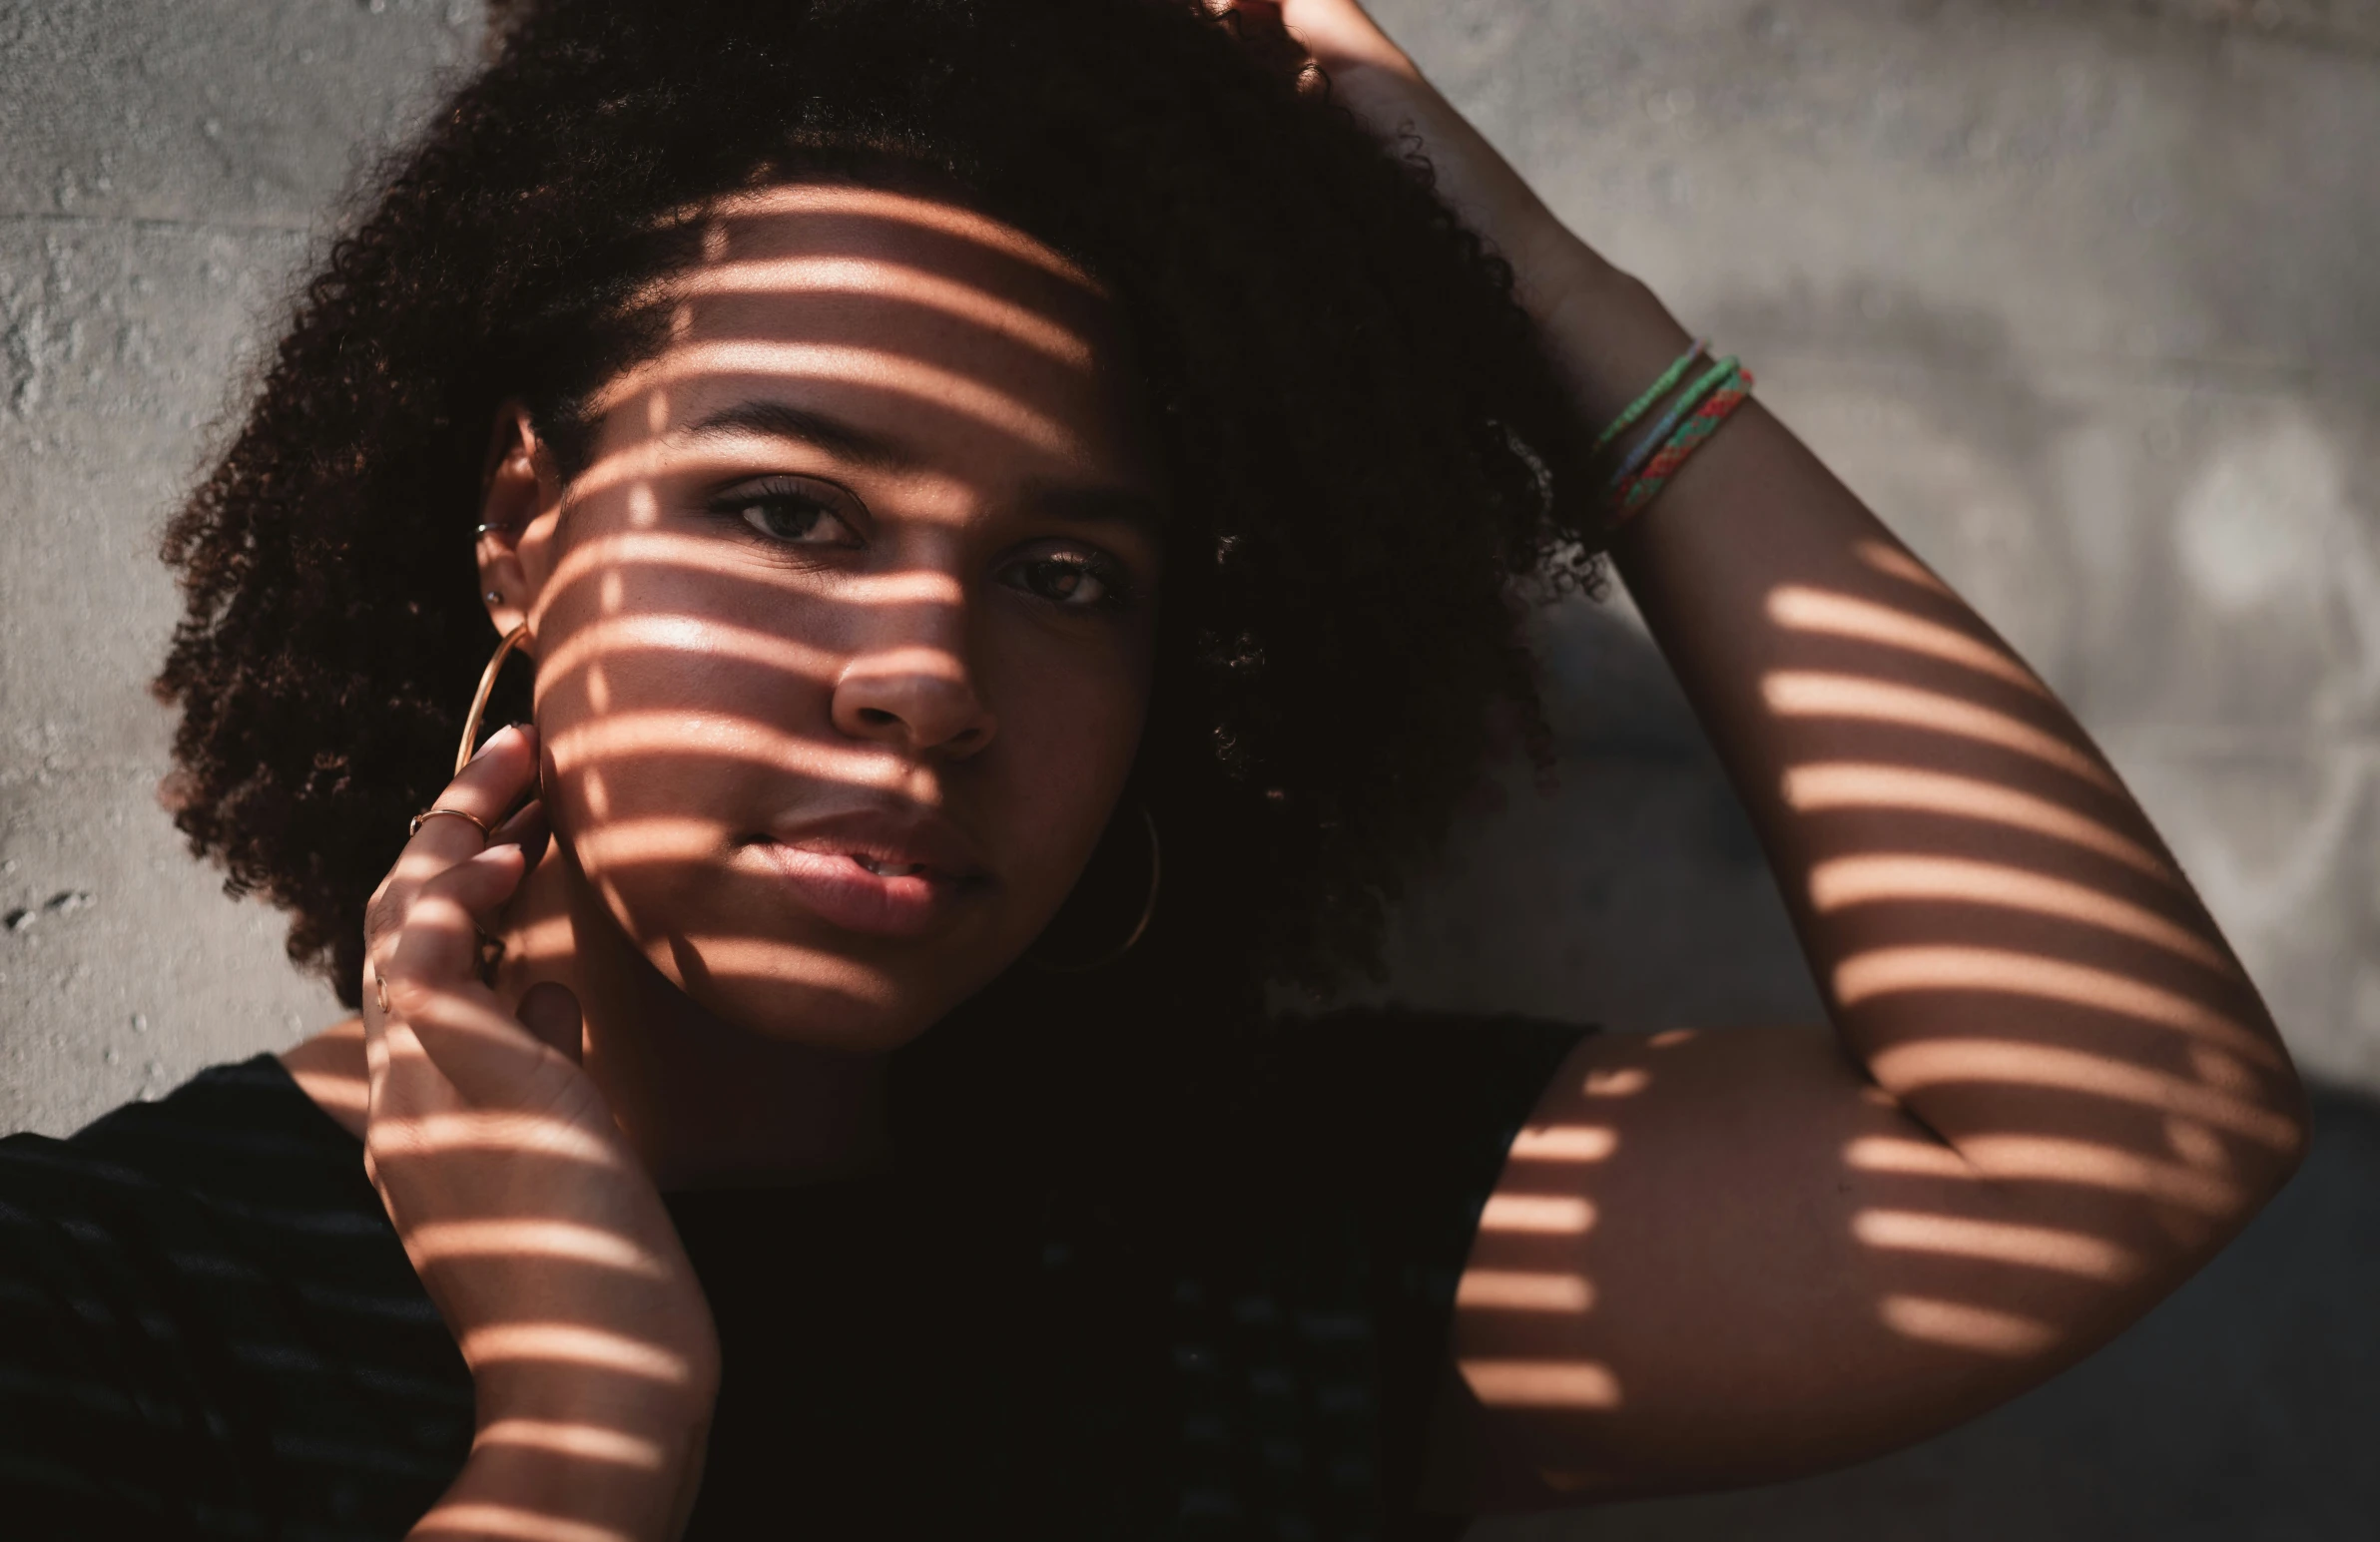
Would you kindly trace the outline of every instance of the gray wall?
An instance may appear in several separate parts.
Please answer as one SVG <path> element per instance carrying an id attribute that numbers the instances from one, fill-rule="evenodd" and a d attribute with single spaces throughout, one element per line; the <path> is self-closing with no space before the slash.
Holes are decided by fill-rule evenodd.
<path id="1" fill-rule="evenodd" d="M 2380 267 L 2367 255 L 2380 232 L 2380 0 L 1379 0 L 1395 31 L 1593 244 L 1655 282 L 1681 316 L 1754 365 L 1764 398 L 2031 657 L 2108 747 L 2250 964 L 2303 1062 L 2334 1087 L 2308 1173 L 2236 1250 L 2113 1349 L 2048 1389 L 1950 1438 L 1840 1477 L 1744 1496 L 1612 1508 L 1585 1518 L 1482 1527 L 1483 1537 L 2364 1536 L 2380 1495 L 2362 1448 L 2380 1433 L 2380 1400 L 2357 1373 L 2380 1349 L 2367 1302 L 2380 1298 L 2380 881 L 2373 788 L 2380 762 Z M 221 439 L 242 381 L 357 164 L 417 115 L 437 79 L 475 57 L 479 15 L 461 0 L 0 0 L 0 1127 L 60 1131 L 211 1062 L 284 1045 L 338 1015 L 326 992 L 283 963 L 278 915 L 223 900 L 153 801 L 169 725 L 144 694 L 176 609 L 153 549 L 163 515 Z M 1420 883 L 1403 921 L 1395 992 L 1419 1001 L 1588 1016 L 1629 1028 L 1809 1013 L 1815 1004 L 1757 854 L 1668 679 L 1624 614 L 1571 605 L 1544 618 L 1564 762 L 1550 796 L 1511 773 Z"/>
<path id="2" fill-rule="evenodd" d="M 0 4 L 0 1127 L 63 1131 L 132 1096 L 165 1090 L 202 1065 L 282 1046 L 339 1016 L 327 990 L 287 967 L 277 913 L 223 900 L 216 875 L 192 862 L 155 799 L 171 724 L 145 691 L 180 607 L 154 551 L 164 516 L 224 436 L 226 416 L 352 166 L 414 120 L 433 76 L 476 56 L 477 5 L 322 0 L 8 0 Z"/>
<path id="3" fill-rule="evenodd" d="M 2380 1089 L 2380 873 L 2372 797 L 2380 692 L 2380 270 L 2369 246 L 2380 230 L 2380 3 L 2328 7 L 2337 28 L 2267 35 L 2098 4 L 1542 0 L 1538 5 L 1397 6 L 1415 51 L 1588 240 L 1655 283 L 1682 317 L 1752 363 L 1764 398 L 2033 661 L 2101 741 L 2184 861 L 2311 1070 Z M 1650 759 L 1693 748 L 1688 727 L 1651 729 L 1658 673 L 1620 708 L 1587 684 L 1568 707 L 1577 774 L 1554 806 L 1519 793 L 1440 902 L 1421 905 L 1410 953 L 1431 991 L 1556 1009 L 1584 995 L 1631 1025 L 1677 1009 L 1720 1016 L 1775 1002 L 1777 932 L 1741 847 L 1695 837 L 1728 821 L 1698 818 Z M 1588 617 L 1561 616 L 1559 666 L 1589 684 L 1611 673 Z M 1751 962 L 1709 942 L 1712 903 L 1759 939 Z M 1613 778 L 1636 786 L 1627 817 L 1613 817 Z"/>

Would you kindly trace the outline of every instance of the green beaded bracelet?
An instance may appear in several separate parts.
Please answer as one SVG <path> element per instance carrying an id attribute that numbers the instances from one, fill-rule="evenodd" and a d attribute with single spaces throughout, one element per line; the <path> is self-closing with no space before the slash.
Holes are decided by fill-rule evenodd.
<path id="1" fill-rule="evenodd" d="M 1629 406 L 1604 430 L 1595 443 L 1593 453 L 1600 454 L 1675 386 L 1691 367 L 1707 351 L 1708 339 L 1697 339 L 1687 353 L 1670 365 L 1645 393 Z"/>

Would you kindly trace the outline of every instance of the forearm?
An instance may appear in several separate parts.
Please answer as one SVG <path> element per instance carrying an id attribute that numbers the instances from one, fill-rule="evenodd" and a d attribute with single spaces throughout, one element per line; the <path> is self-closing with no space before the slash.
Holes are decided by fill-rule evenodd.
<path id="1" fill-rule="evenodd" d="M 1966 604 L 1935 577 L 1756 398 L 1742 405 L 1613 543 L 1614 561 L 1746 801 L 1846 1051 L 1981 1175 L 2042 1181 L 2041 1205 L 2118 1232 L 2189 1237 L 2185 1259 L 2236 1225 L 2291 1171 L 2304 1140 L 2302 1092 L 2261 1001 L 2143 814 L 2072 716 Z M 1589 251 L 1387 40 L 1350 23 L 1325 61 L 1341 99 L 1386 137 L 1418 133 L 1457 212 L 1507 258 L 1590 435 L 1607 422 L 1693 340 L 1646 286 Z"/>
<path id="2" fill-rule="evenodd" d="M 1996 635 L 1755 400 L 1746 404 L 1617 539 L 1613 558 L 1751 813 L 1844 1046 L 1888 1092 L 1985 1176 L 2052 1184 L 2045 1201 L 2130 1233 L 2180 1241 L 2187 1256 L 2232 1230 L 2291 1170 L 2303 1142 L 2302 1092 L 2261 1001 L 2144 815 L 2070 713 Z M 1565 288 L 1547 333 L 1597 413 L 1657 370 L 1689 340 L 1643 286 L 1607 269 Z"/>
<path id="3" fill-rule="evenodd" d="M 683 1532 L 699 1487 L 708 1430 L 708 1412 L 651 1407 L 589 1414 L 582 1399 L 540 1396 L 482 1411 L 466 1465 L 440 1499 L 407 1534 L 421 1542 L 672 1542 Z"/>

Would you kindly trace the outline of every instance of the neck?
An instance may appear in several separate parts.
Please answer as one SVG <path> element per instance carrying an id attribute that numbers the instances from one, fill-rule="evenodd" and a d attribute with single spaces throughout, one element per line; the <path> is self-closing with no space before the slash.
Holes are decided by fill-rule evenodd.
<path id="1" fill-rule="evenodd" d="M 558 839 L 507 912 L 497 992 L 509 1005 L 536 983 L 557 982 L 573 991 L 583 1015 L 583 1062 L 620 1126 L 663 1190 L 830 1181 L 882 1169 L 891 1163 L 886 1056 L 843 1053 L 756 1036 L 705 1010 L 628 940 Z"/>

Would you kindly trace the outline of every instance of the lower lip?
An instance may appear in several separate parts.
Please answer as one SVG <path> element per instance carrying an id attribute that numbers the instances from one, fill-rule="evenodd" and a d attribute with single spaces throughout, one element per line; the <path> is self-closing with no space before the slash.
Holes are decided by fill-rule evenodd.
<path id="1" fill-rule="evenodd" d="M 978 881 L 925 873 L 892 876 L 872 872 L 847 854 L 809 850 L 771 842 L 760 842 L 748 847 L 793 889 L 800 903 L 831 925 L 855 933 L 892 937 L 913 937 L 926 934 L 945 922 L 965 895 L 978 886 Z"/>

